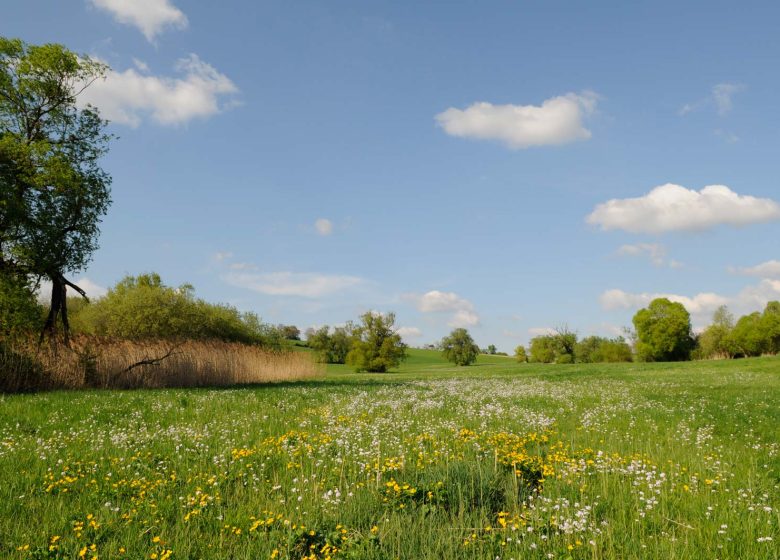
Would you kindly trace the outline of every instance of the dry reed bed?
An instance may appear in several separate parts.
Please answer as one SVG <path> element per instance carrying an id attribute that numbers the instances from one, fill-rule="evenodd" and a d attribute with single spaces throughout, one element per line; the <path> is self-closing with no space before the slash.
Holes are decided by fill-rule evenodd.
<path id="1" fill-rule="evenodd" d="M 12 349 L 0 347 L 0 391 L 11 392 L 46 389 L 95 387 L 102 388 L 151 388 L 220 386 L 302 380 L 315 378 L 324 374 L 324 366 L 315 362 L 311 354 L 306 352 L 275 351 L 249 345 L 216 341 L 187 341 L 175 342 L 160 340 L 150 341 L 109 340 L 90 337 L 78 337 L 72 341 L 70 347 L 43 345 L 39 348 L 34 344 L 15 345 Z"/>

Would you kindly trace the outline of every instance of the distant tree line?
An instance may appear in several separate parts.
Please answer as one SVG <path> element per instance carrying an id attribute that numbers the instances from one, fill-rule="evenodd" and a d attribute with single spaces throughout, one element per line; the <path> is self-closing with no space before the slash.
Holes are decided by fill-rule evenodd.
<path id="1" fill-rule="evenodd" d="M 749 357 L 780 354 L 780 302 L 770 301 L 762 312 L 756 312 L 743 316 L 736 321 L 725 305 L 720 307 L 714 313 L 712 323 L 698 335 L 693 332 L 689 313 L 681 303 L 673 302 L 666 298 L 656 298 L 646 308 L 640 309 L 633 317 L 633 330 L 628 331 L 630 340 L 620 337 L 610 338 L 595 336 L 578 339 L 577 334 L 566 327 L 559 328 L 549 334 L 542 335 L 532 338 L 527 349 L 523 345 L 516 347 L 515 356 L 519 362 L 554 363 L 592 363 L 642 361 L 646 362 Z"/>

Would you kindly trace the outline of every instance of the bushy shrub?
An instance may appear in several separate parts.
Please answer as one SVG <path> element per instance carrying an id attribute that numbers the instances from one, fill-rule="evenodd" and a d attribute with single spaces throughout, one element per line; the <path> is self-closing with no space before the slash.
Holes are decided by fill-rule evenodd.
<path id="1" fill-rule="evenodd" d="M 315 352 L 319 361 L 325 363 L 344 364 L 351 348 L 353 339 L 353 332 L 354 327 L 349 324 L 345 327 L 339 327 L 332 329 L 328 326 L 324 326 L 317 329 L 309 329 L 307 332 L 307 346 Z"/>
<path id="2" fill-rule="evenodd" d="M 193 287 L 187 284 L 177 287 L 166 286 L 157 273 L 126 277 L 119 282 L 103 297 L 73 314 L 75 325 L 85 333 L 108 337 L 128 339 L 174 338 L 197 339 L 214 339 L 226 341 L 277 346 L 281 343 L 281 334 L 273 327 L 263 324 L 254 313 L 242 313 L 230 305 L 209 303 L 195 297 Z"/>
<path id="3" fill-rule="evenodd" d="M 621 336 L 614 339 L 596 336 L 590 336 L 585 338 L 577 344 L 575 354 L 576 352 L 577 362 L 584 363 L 628 362 L 632 361 L 632 355 L 631 348 Z"/>

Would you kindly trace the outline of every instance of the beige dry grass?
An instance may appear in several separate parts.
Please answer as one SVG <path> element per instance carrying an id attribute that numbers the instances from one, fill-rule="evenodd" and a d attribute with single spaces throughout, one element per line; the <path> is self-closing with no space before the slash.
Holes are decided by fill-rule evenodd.
<path id="1" fill-rule="evenodd" d="M 32 343 L 15 345 L 12 349 L 0 347 L 0 390 L 11 392 L 44 389 L 93 387 L 106 388 L 149 388 L 223 386 L 303 380 L 315 378 L 324 374 L 324 366 L 316 363 L 310 353 L 269 350 L 254 346 L 216 341 L 145 341 L 111 340 L 88 337 L 78 337 L 72 341 L 70 347 L 44 345 L 39 348 Z"/>

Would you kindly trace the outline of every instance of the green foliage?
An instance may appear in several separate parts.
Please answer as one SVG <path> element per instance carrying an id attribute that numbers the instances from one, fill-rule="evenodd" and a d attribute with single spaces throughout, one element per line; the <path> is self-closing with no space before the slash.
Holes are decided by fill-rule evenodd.
<path id="1" fill-rule="evenodd" d="M 765 346 L 765 351 L 772 354 L 780 353 L 780 302 L 776 301 L 771 301 L 767 303 L 761 319 L 761 327 L 766 339 Z"/>
<path id="2" fill-rule="evenodd" d="M 491 355 L 496 355 L 497 353 L 497 349 L 495 345 L 492 344 L 488 346 L 485 353 Z"/>
<path id="3" fill-rule="evenodd" d="M 530 343 L 530 361 L 541 363 L 573 363 L 576 357 L 577 335 L 564 326 L 555 330 L 555 332 L 547 335 L 541 335 L 533 338 Z"/>
<path id="4" fill-rule="evenodd" d="M 676 302 L 672 302 L 666 298 L 657 298 L 651 302 L 647 308 L 639 310 L 632 319 L 637 335 L 637 357 L 642 361 L 677 361 L 689 359 L 693 344 L 691 333 L 690 315 L 682 304 Z"/>
<path id="5" fill-rule="evenodd" d="M 353 342 L 353 332 L 354 327 L 349 323 L 344 327 L 336 327 L 331 334 L 330 326 L 324 326 L 318 329 L 309 329 L 307 332 L 307 345 L 318 355 L 318 361 L 325 363 L 340 364 L 344 364 Z"/>
<path id="6" fill-rule="evenodd" d="M 473 339 L 465 328 L 456 328 L 446 337 L 441 340 L 440 347 L 444 358 L 450 362 L 460 366 L 464 366 L 469 365 L 475 362 L 480 352 L 479 348 L 475 343 Z"/>
<path id="7" fill-rule="evenodd" d="M 20 338 L 32 333 L 37 329 L 41 314 L 41 308 L 37 301 L 32 287 L 27 279 L 14 274 L 0 272 L 0 340 L 7 340 Z"/>
<path id="8" fill-rule="evenodd" d="M 530 361 L 540 363 L 552 363 L 556 361 L 556 353 L 557 345 L 553 335 L 539 335 L 530 340 Z"/>
<path id="9" fill-rule="evenodd" d="M 734 327 L 734 319 L 732 314 L 728 310 L 726 306 L 720 306 L 715 312 L 713 316 L 713 323 L 702 332 L 698 339 L 698 346 L 697 352 L 700 358 L 732 358 L 736 351 L 732 335 Z"/>
<path id="10" fill-rule="evenodd" d="M 61 314 L 67 327 L 67 309 L 63 307 L 66 282 L 63 275 L 84 268 L 97 248 L 98 226 L 110 203 L 109 187 L 111 179 L 99 166 L 99 159 L 105 154 L 110 138 L 104 131 L 106 124 L 93 107 L 77 107 L 76 98 L 84 88 L 105 74 L 106 66 L 56 44 L 28 45 L 19 40 L 0 39 L 0 268 L 21 274 L 49 278 L 52 282 L 52 308 L 46 326 L 53 333 L 57 316 Z"/>
<path id="11" fill-rule="evenodd" d="M 632 354 L 631 349 L 627 342 L 621 337 L 612 339 L 596 336 L 590 336 L 577 343 L 575 353 L 578 362 L 584 363 L 628 362 L 632 361 Z"/>
<path id="12" fill-rule="evenodd" d="M 282 324 L 276 326 L 276 330 L 279 332 L 280 336 L 286 340 L 296 341 L 300 341 L 300 330 L 297 326 L 291 325 L 280 325 Z"/>
<path id="13" fill-rule="evenodd" d="M 353 366 L 356 371 L 378 372 L 383 373 L 392 368 L 398 367 L 406 357 L 406 346 L 403 342 L 401 336 L 394 331 L 395 313 L 385 314 L 368 312 L 361 316 L 361 324 L 355 328 L 352 346 L 346 358 L 346 363 Z"/>
<path id="14" fill-rule="evenodd" d="M 109 290 L 106 296 L 80 310 L 74 317 L 74 323 L 87 333 L 110 337 L 133 339 L 166 338 L 213 339 L 238 342 L 277 345 L 281 343 L 281 336 L 275 328 L 263 325 L 254 313 L 241 313 L 229 305 L 211 304 L 194 297 L 192 286 L 186 284 L 176 288 L 164 284 L 158 274 L 152 273 L 126 277 Z"/>
<path id="15" fill-rule="evenodd" d="M 759 356 L 766 351 L 767 339 L 762 327 L 762 315 L 759 311 L 751 314 L 743 316 L 739 319 L 730 335 L 729 341 L 733 345 L 736 354 L 747 357 L 754 356 Z"/>
<path id="16" fill-rule="evenodd" d="M 514 355 L 517 361 L 521 363 L 525 363 L 528 362 L 528 358 L 526 350 L 523 345 L 518 345 L 515 349 Z"/>

